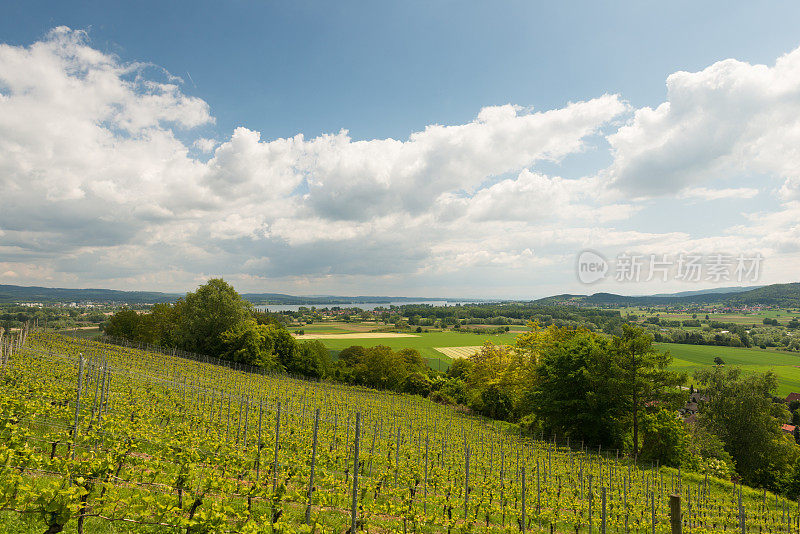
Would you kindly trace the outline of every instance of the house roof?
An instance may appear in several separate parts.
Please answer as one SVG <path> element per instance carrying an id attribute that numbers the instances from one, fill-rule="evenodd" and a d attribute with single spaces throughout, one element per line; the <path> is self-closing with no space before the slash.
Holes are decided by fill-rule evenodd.
<path id="1" fill-rule="evenodd" d="M 795 425 L 783 424 L 782 426 L 782 430 L 785 432 L 789 433 L 793 433 L 796 427 Z"/>
<path id="2" fill-rule="evenodd" d="M 791 402 L 796 400 L 800 400 L 800 393 L 797 393 L 793 392 L 786 396 L 786 403 Z"/>

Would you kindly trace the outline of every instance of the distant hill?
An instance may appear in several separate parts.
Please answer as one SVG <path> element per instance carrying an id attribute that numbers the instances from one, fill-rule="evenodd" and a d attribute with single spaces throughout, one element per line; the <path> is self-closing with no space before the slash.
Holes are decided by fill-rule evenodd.
<path id="1" fill-rule="evenodd" d="M 118 303 L 137 304 L 169 302 L 174 301 L 182 295 L 157 292 L 123 291 L 104 289 L 78 289 L 31 287 L 8 285 L 0 285 L 0 302 L 40 302 L 44 303 L 67 302 L 86 302 L 86 301 L 107 303 L 114 302 Z"/>
<path id="2" fill-rule="evenodd" d="M 679 297 L 701 295 L 705 294 L 726 293 L 740 293 L 763 287 L 765 286 L 735 286 L 733 287 L 727 287 L 704 289 L 703 290 L 687 291 L 664 294 L 654 294 L 653 297 Z"/>
<path id="3" fill-rule="evenodd" d="M 86 302 L 132 304 L 130 305 L 172 302 L 185 295 L 174 293 L 111 290 L 107 289 L 73 289 L 19 286 L 0 284 L 0 303 L 27 302 L 58 303 L 71 302 Z M 372 296 L 345 297 L 341 296 L 319 296 L 309 297 L 275 293 L 246 293 L 241 296 L 255 305 L 272 304 L 285 305 L 345 305 L 359 303 L 378 303 L 446 300 L 441 298 Z"/>
<path id="4" fill-rule="evenodd" d="M 242 297 L 254 304 L 259 305 L 273 304 L 278 305 L 313 305 L 317 306 L 324 305 L 372 304 L 394 302 L 420 302 L 450 300 L 454 299 L 419 297 L 364 296 L 359 296 L 351 297 L 330 295 L 320 296 L 299 296 L 271 293 L 243 293 Z"/>
<path id="5" fill-rule="evenodd" d="M 734 306 L 755 306 L 760 305 L 790 307 L 800 307 L 800 283 L 788 283 L 746 288 L 722 288 L 718 291 L 712 290 L 691 291 L 669 295 L 633 296 L 628 296 L 609 293 L 597 293 L 590 295 L 576 295 L 566 294 L 548 297 L 533 302 L 544 304 L 551 304 L 563 303 L 593 306 L 640 306 L 720 304 Z"/>

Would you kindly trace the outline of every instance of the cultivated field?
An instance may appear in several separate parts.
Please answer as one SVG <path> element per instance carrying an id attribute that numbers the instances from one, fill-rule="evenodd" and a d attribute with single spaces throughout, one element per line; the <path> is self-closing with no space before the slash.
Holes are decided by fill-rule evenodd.
<path id="1" fill-rule="evenodd" d="M 476 346 L 450 347 L 437 347 L 434 349 L 452 359 L 468 358 L 480 351 L 481 347 L 480 345 Z"/>
<path id="2" fill-rule="evenodd" d="M 352 345 L 358 345 L 369 347 L 380 345 L 384 345 L 396 350 L 411 348 L 418 350 L 431 367 L 438 370 L 446 370 L 452 361 L 451 357 L 439 351 L 436 347 L 478 347 L 488 340 L 496 344 L 513 344 L 516 338 L 516 334 L 507 333 L 503 334 L 487 334 L 463 333 L 450 331 L 444 332 L 433 332 L 414 334 L 414 337 L 396 338 L 382 338 L 357 337 L 342 339 L 320 339 L 325 346 L 333 351 L 337 352 Z"/>
<path id="3" fill-rule="evenodd" d="M 309 333 L 301 335 L 293 334 L 298 340 L 324 340 L 337 339 L 342 340 L 379 339 L 411 338 L 420 336 L 417 334 L 395 333 L 390 332 L 365 332 L 361 333 Z"/>

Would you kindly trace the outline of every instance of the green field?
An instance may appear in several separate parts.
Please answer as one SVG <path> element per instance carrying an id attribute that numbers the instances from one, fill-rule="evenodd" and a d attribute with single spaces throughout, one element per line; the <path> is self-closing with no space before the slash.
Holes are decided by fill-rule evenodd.
<path id="1" fill-rule="evenodd" d="M 396 350 L 411 348 L 418 350 L 422 356 L 426 359 L 431 367 L 438 370 L 443 370 L 450 366 L 451 359 L 434 349 L 437 347 L 478 346 L 488 340 L 496 344 L 514 344 L 517 334 L 506 333 L 502 334 L 485 334 L 449 332 L 434 332 L 415 334 L 416 337 L 388 338 L 338 339 L 325 339 L 319 340 L 328 348 L 334 351 L 338 351 L 353 345 L 360 345 L 366 347 L 384 345 Z"/>
<path id="2" fill-rule="evenodd" d="M 656 343 L 657 347 L 662 350 L 669 351 L 673 358 L 672 366 L 675 370 L 687 372 L 691 375 L 695 370 L 712 365 L 715 357 L 719 356 L 729 366 L 737 366 L 748 372 L 764 372 L 772 369 L 779 377 L 779 386 L 778 393 L 783 396 L 791 392 L 800 392 L 800 354 L 755 349 L 698 345 Z"/>

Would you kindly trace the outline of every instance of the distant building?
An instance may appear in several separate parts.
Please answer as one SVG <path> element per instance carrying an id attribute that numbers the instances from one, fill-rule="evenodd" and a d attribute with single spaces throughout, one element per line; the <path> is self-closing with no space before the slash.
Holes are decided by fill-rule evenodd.
<path id="1" fill-rule="evenodd" d="M 786 398 L 785 401 L 787 404 L 792 402 L 796 400 L 800 402 L 800 393 L 791 392 Z"/>
<path id="2" fill-rule="evenodd" d="M 782 424 L 782 431 L 788 434 L 793 434 L 795 430 L 796 426 L 794 425 L 786 424 Z"/>

